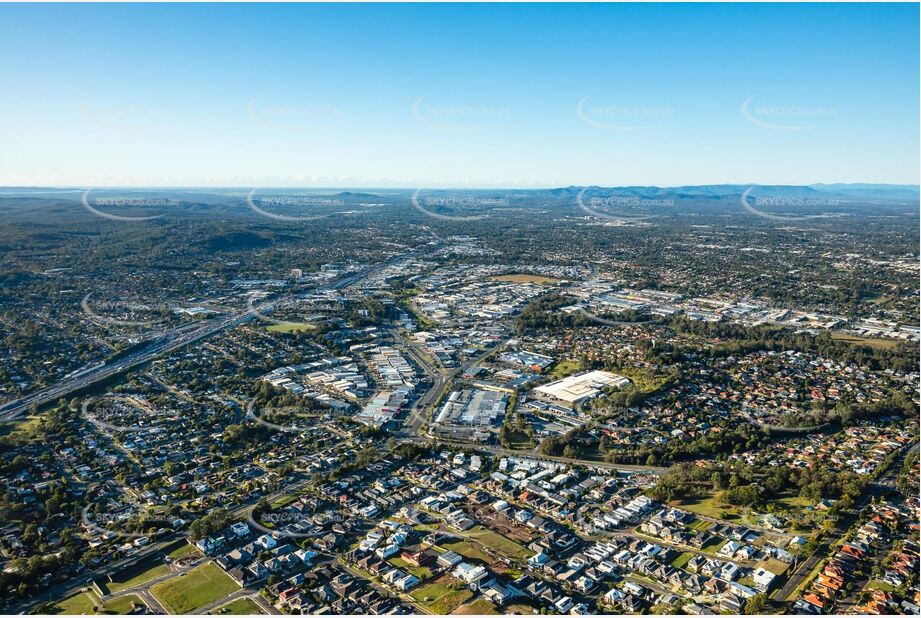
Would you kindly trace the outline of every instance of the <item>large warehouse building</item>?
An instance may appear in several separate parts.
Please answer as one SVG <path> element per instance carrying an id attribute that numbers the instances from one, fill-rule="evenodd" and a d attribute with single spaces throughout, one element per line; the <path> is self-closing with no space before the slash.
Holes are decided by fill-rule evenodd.
<path id="1" fill-rule="evenodd" d="M 572 404 L 577 405 L 603 394 L 605 388 L 621 388 L 629 384 L 629 380 L 623 376 L 600 370 L 596 370 L 567 377 L 533 389 L 538 393 Z"/>

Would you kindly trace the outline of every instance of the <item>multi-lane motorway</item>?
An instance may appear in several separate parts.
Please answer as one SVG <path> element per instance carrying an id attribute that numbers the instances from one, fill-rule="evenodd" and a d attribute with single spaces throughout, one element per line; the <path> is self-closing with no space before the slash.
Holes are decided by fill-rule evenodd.
<path id="1" fill-rule="evenodd" d="M 33 406 L 39 407 L 81 390 L 91 385 L 112 377 L 228 328 L 232 328 L 264 313 L 285 302 L 292 300 L 295 296 L 285 296 L 208 323 L 194 330 L 189 330 L 187 325 L 165 331 L 155 339 L 109 364 L 103 365 L 73 377 L 61 381 L 56 384 L 0 406 L 0 422 L 12 421 L 25 413 Z M 368 269 L 351 274 L 319 288 L 321 292 L 346 287 L 404 257 L 402 255 L 387 260 Z"/>

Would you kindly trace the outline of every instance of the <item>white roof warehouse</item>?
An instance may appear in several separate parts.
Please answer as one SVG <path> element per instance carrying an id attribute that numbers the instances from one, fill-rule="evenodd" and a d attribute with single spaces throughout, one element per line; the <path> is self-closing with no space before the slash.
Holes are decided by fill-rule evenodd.
<path id="1" fill-rule="evenodd" d="M 629 379 L 606 371 L 597 370 L 580 374 L 576 374 L 533 389 L 538 392 L 572 404 L 579 404 L 603 394 L 605 388 L 621 388 L 629 384 Z"/>

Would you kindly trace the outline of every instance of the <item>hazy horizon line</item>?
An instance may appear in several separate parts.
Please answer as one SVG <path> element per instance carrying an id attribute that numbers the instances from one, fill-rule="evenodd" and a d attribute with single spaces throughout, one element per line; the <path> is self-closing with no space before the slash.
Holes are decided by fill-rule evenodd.
<path id="1" fill-rule="evenodd" d="M 77 192 L 98 189 L 127 189 L 186 190 L 193 189 L 216 190 L 278 190 L 285 189 L 318 190 L 364 190 L 399 190 L 403 191 L 424 190 L 508 190 L 512 191 L 553 190 L 573 188 L 647 188 L 670 189 L 688 187 L 697 188 L 711 186 L 807 187 L 824 186 L 842 186 L 893 187 L 921 189 L 921 184 L 909 182 L 899 183 L 892 182 L 836 181 L 820 181 L 806 184 L 788 183 L 744 182 L 705 182 L 698 184 L 563 184 L 533 185 L 453 185 L 449 184 L 381 185 L 256 185 L 250 184 L 230 185 L 207 185 L 191 184 L 187 185 L 105 184 L 83 185 L 8 185 L 0 184 L 0 190 L 27 190 L 63 192 Z"/>

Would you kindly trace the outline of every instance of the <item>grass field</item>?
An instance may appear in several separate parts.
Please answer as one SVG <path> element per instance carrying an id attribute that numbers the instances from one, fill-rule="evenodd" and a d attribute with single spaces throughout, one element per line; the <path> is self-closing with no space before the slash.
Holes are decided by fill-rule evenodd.
<path id="1" fill-rule="evenodd" d="M 701 531 L 706 530 L 712 527 L 713 523 L 709 521 L 701 519 L 697 519 L 688 527 L 694 530 Z"/>
<path id="2" fill-rule="evenodd" d="M 510 558 L 517 559 L 526 559 L 534 553 L 517 543 L 497 533 L 482 526 L 477 526 L 464 533 L 468 536 L 476 540 L 486 547 L 498 552 Z"/>
<path id="3" fill-rule="evenodd" d="M 521 615 L 538 614 L 538 610 L 531 606 L 522 603 L 518 603 L 507 606 L 506 610 L 508 614 L 517 614 Z"/>
<path id="4" fill-rule="evenodd" d="M 128 594 L 105 602 L 103 606 L 103 613 L 113 613 L 123 615 L 131 613 L 136 605 L 146 607 L 146 605 L 139 596 L 132 594 Z"/>
<path id="5" fill-rule="evenodd" d="M 877 579 L 873 579 L 867 584 L 866 589 L 871 590 L 879 590 L 892 593 L 896 591 L 895 587 L 887 583 Z"/>
<path id="6" fill-rule="evenodd" d="M 281 333 L 288 334 L 298 332 L 307 332 L 313 330 L 314 326 L 308 323 L 290 322 L 285 322 L 278 324 L 272 324 L 266 327 L 268 331 L 274 333 Z"/>
<path id="7" fill-rule="evenodd" d="M 455 615 L 498 615 L 499 613 L 491 602 L 484 598 L 480 597 L 480 598 L 459 607 L 452 613 Z"/>
<path id="8" fill-rule="evenodd" d="M 190 544 L 185 542 L 180 542 L 174 549 L 170 549 L 166 554 L 173 560 L 177 560 L 186 556 L 191 555 L 201 556 L 201 552 L 197 548 Z"/>
<path id="9" fill-rule="evenodd" d="M 557 362 L 552 370 L 550 375 L 555 378 L 563 378 L 576 373 L 581 370 L 582 366 L 580 361 L 570 360 L 562 360 Z"/>
<path id="10" fill-rule="evenodd" d="M 171 614 L 188 614 L 205 605 L 212 603 L 241 588 L 214 563 L 206 563 L 182 575 L 157 584 L 151 588 L 151 592 Z"/>
<path id="11" fill-rule="evenodd" d="M 91 615 L 95 613 L 106 614 L 128 614 L 133 610 L 134 604 L 147 607 L 138 595 L 130 594 L 102 603 L 97 595 L 91 591 L 77 593 L 56 603 L 54 613 L 65 615 Z M 94 607 L 99 611 L 94 613 Z"/>
<path id="12" fill-rule="evenodd" d="M 658 373 L 651 369 L 634 367 L 620 367 L 613 370 L 616 374 L 629 378 L 636 388 L 643 393 L 652 393 L 660 389 L 668 382 L 669 376 L 664 373 Z"/>
<path id="13" fill-rule="evenodd" d="M 244 597 L 235 600 L 228 604 L 216 609 L 209 613 L 215 615 L 221 614 L 226 615 L 253 615 L 264 614 L 260 606 L 250 598 Z"/>
<path id="14" fill-rule="evenodd" d="M 432 570 L 425 566 L 416 567 L 409 565 L 405 560 L 398 558 L 391 558 L 389 561 L 392 565 L 414 575 L 421 580 L 424 581 L 432 575 Z"/>
<path id="15" fill-rule="evenodd" d="M 489 564 L 495 560 L 485 552 L 479 544 L 468 540 L 461 541 L 455 541 L 442 544 L 446 549 L 449 549 L 471 560 L 477 560 Z"/>
<path id="16" fill-rule="evenodd" d="M 894 340 L 882 339 L 863 337 L 858 335 L 836 331 L 831 333 L 832 339 L 837 341 L 879 349 L 893 349 L 897 347 L 899 342 Z"/>
<path id="17" fill-rule="evenodd" d="M 671 565 L 676 568 L 683 569 L 686 564 L 692 559 L 695 554 L 688 552 L 683 552 L 676 558 L 671 562 Z"/>
<path id="18" fill-rule="evenodd" d="M 772 502 L 778 502 L 784 505 L 785 507 L 793 509 L 803 509 L 814 505 L 814 502 L 806 498 L 796 495 L 787 495 L 782 497 L 773 499 Z"/>
<path id="19" fill-rule="evenodd" d="M 549 284 L 558 282 L 561 280 L 554 278 L 545 276 L 530 274 L 523 274 L 511 274 L 494 276 L 490 277 L 491 280 L 496 281 L 518 283 L 526 283 Z"/>
<path id="20" fill-rule="evenodd" d="M 758 563 L 759 566 L 777 575 L 783 575 L 790 568 L 789 564 L 777 559 L 772 558 Z"/>
<path id="21" fill-rule="evenodd" d="M 113 576 L 113 581 L 104 583 L 104 585 L 111 594 L 149 581 L 169 573 L 169 567 L 158 561 L 155 563 L 146 563 L 120 572 Z"/>
<path id="22" fill-rule="evenodd" d="M 7 435 L 14 436 L 18 439 L 29 440 L 33 439 L 36 435 L 39 429 L 43 416 L 28 416 L 21 420 L 13 422 L 3 423 L 0 427 L 0 435 Z"/>
<path id="23" fill-rule="evenodd" d="M 728 521 L 736 520 L 741 518 L 741 513 L 736 506 L 725 504 L 715 495 L 711 495 L 705 498 L 694 498 L 670 503 L 674 506 L 705 516 L 721 519 Z"/>
<path id="24" fill-rule="evenodd" d="M 536 444 L 525 432 L 515 431 L 509 431 L 507 435 L 510 448 L 518 450 L 527 450 L 533 448 Z"/>
<path id="25" fill-rule="evenodd" d="M 436 614 L 448 614 L 473 597 L 473 592 L 459 581 L 447 576 L 445 576 L 434 582 L 417 589 L 411 593 L 411 597 L 421 604 L 428 610 Z"/>
<path id="26" fill-rule="evenodd" d="M 56 614 L 78 615 L 85 614 L 94 614 L 94 606 L 98 603 L 98 599 L 91 593 L 80 592 L 55 603 L 54 608 Z"/>
<path id="27" fill-rule="evenodd" d="M 293 502 L 297 501 L 300 496 L 299 494 L 293 495 L 289 495 L 283 496 L 272 503 L 271 502 L 270 509 L 275 509 L 283 507 L 293 503 Z"/>
<path id="28" fill-rule="evenodd" d="M 712 539 L 706 543 L 701 547 L 701 551 L 708 553 L 716 553 L 727 541 L 721 538 L 716 537 Z"/>

